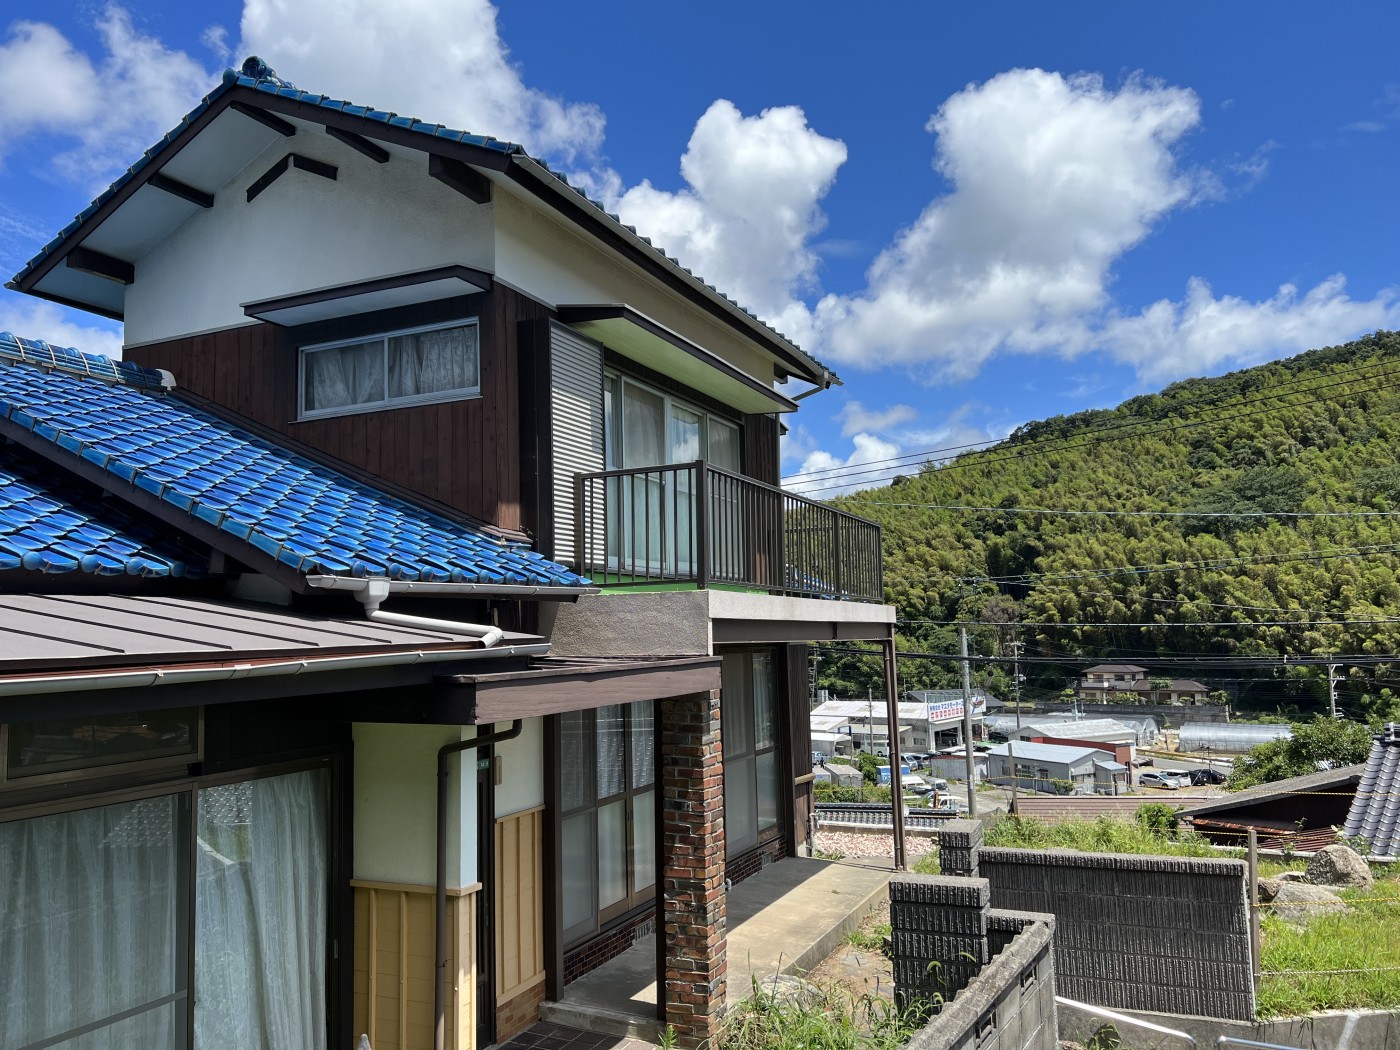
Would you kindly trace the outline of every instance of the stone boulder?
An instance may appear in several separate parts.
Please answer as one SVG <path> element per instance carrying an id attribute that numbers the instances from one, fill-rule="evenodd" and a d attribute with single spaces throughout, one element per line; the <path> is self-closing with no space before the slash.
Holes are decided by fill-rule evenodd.
<path id="1" fill-rule="evenodd" d="M 1327 847 L 1316 853 L 1309 862 L 1306 869 L 1306 882 L 1315 885 L 1370 888 L 1373 884 L 1373 877 L 1365 858 L 1349 847 L 1339 843 Z"/>
<path id="2" fill-rule="evenodd" d="M 1288 870 L 1279 873 L 1276 877 L 1279 882 L 1307 882 L 1306 872 L 1295 870 Z"/>
<path id="3" fill-rule="evenodd" d="M 1275 900 L 1283 880 L 1279 878 L 1259 878 L 1258 883 L 1258 895 L 1261 903 L 1270 903 Z"/>
<path id="4" fill-rule="evenodd" d="M 1260 880 L 1262 901 L 1264 882 L 1273 882 L 1275 887 L 1267 913 L 1292 923 L 1303 923 L 1317 916 L 1346 910 L 1347 904 L 1332 891 L 1323 887 L 1299 882 L 1279 882 L 1275 880 Z"/>

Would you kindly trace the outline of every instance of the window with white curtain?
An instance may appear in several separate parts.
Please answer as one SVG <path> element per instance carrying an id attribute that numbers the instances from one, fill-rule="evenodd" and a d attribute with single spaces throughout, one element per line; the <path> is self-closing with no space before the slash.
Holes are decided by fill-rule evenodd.
<path id="1" fill-rule="evenodd" d="M 726 842 L 727 855 L 733 857 L 755 847 L 778 827 L 783 809 L 776 720 L 776 673 L 772 650 L 733 650 L 723 654 L 722 675 L 722 741 L 724 760 L 724 787 Z"/>
<path id="2" fill-rule="evenodd" d="M 324 1050 L 327 1044 L 326 982 L 329 897 L 329 774 L 323 768 L 248 781 L 197 788 L 183 787 L 150 797 L 0 822 L 0 1048 L 77 1050 L 190 1050 L 228 1046 L 257 1050 Z"/>
<path id="3" fill-rule="evenodd" d="M 304 347 L 300 351 L 300 418 L 311 418 L 476 396 L 480 391 L 479 325 L 475 320 L 393 331 L 370 336 Z"/>

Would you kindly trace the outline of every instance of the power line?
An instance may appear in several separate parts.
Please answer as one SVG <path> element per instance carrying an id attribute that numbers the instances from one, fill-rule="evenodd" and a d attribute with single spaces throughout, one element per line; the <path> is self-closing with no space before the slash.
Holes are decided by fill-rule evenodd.
<path id="1" fill-rule="evenodd" d="M 1225 518 L 1282 518 L 1299 519 L 1322 518 L 1400 518 L 1400 511 L 1241 511 L 1096 510 L 1083 510 L 955 505 L 865 500 L 860 500 L 860 506 L 883 506 L 900 508 L 985 513 L 1016 514 L 1047 516 L 1102 517 Z"/>
<path id="2" fill-rule="evenodd" d="M 850 466 L 871 467 L 882 464 L 896 464 L 902 461 L 927 458 L 940 454 L 999 444 L 1008 439 L 987 439 L 981 441 L 889 457 Z M 1372 368 L 1381 362 L 1374 358 L 1347 369 L 1338 369 L 1326 374 L 1296 379 L 1276 386 L 1271 397 L 1280 397 L 1299 392 L 1286 389 L 1324 378 L 1330 379 Z M 1159 417 L 1139 417 L 1081 431 L 1080 436 L 1102 433 L 1158 422 L 1175 412 L 1179 412 L 1182 406 L 1173 406 Z M 837 474 L 847 470 L 846 466 L 814 469 L 785 476 L 783 481 Z M 1184 407 L 1196 408 L 1240 398 L 1240 392 L 1229 392 L 1185 403 Z M 1250 404 L 1262 399 L 1245 399 L 1241 403 Z"/>
<path id="3" fill-rule="evenodd" d="M 1024 625 L 1036 628 L 1140 628 L 1237 627 L 1304 626 L 1316 626 L 1400 623 L 1400 616 L 1368 619 L 1316 620 L 1165 622 L 1158 621 L 1134 622 L 1063 622 L 1047 623 L 1026 621 Z M 1001 626 L 983 621 L 954 621 L 899 619 L 897 623 L 948 626 Z"/>
<path id="4" fill-rule="evenodd" d="M 1213 561 L 1168 563 L 1136 566 L 1123 566 L 1106 569 L 1071 573 L 1028 573 L 1004 576 L 981 576 L 959 577 L 959 581 L 965 583 L 1030 584 L 1034 581 L 1100 579 L 1127 574 L 1145 575 L 1154 573 L 1193 569 L 1211 569 L 1240 564 L 1267 564 L 1294 561 L 1312 561 L 1357 558 L 1372 554 L 1393 553 L 1400 549 L 1400 545 L 1379 544 L 1349 548 L 1337 548 L 1327 551 L 1311 551 L 1287 554 L 1254 555 Z"/>
<path id="5" fill-rule="evenodd" d="M 1173 425 L 1140 430 L 1126 434 L 1102 437 L 1043 448 L 1035 448 L 1022 452 L 1009 452 L 997 455 L 990 454 L 965 461 L 961 457 L 945 457 L 938 469 L 939 473 L 985 466 L 1013 460 L 1032 458 L 1094 446 L 1115 441 L 1154 436 L 1216 423 L 1232 422 L 1270 411 L 1262 408 L 1255 411 L 1235 413 L 1181 422 Z M 1311 388 L 1307 391 L 1290 391 L 1242 401 L 1242 405 L 1255 405 L 1305 393 L 1310 394 L 1357 382 L 1375 382 L 1400 374 L 1400 368 L 1371 376 L 1364 380 L 1350 379 Z M 881 473 L 888 468 L 852 469 L 849 473 L 818 479 L 825 484 L 803 486 L 803 491 L 809 494 L 846 486 L 855 478 L 866 474 Z M 1322 403 L 1325 399 L 1315 398 L 1287 406 L 1293 408 Z M 1110 430 L 1131 426 L 1144 427 L 1155 420 L 1139 420 Z M 1364 387 L 1337 396 L 1348 396 L 1368 392 L 1368 388 Z M 960 462 L 945 462 L 954 458 Z"/>
<path id="6" fill-rule="evenodd" d="M 1335 654 L 1328 656 L 1291 656 L 1257 657 L 1206 656 L 1193 657 L 1175 656 L 1141 656 L 1133 658 L 1147 664 L 1159 664 L 1166 667 L 1183 666 L 1213 666 L 1246 668 L 1261 667 L 1324 666 L 1330 663 L 1366 666 L 1400 662 L 1400 654 Z M 1038 657 L 1021 655 L 1021 662 L 1049 664 L 1080 663 L 1088 665 L 1103 663 L 1106 658 L 1097 656 Z M 900 650 L 896 655 L 901 658 L 956 662 L 963 658 L 958 653 L 930 653 Z M 1015 657 L 969 655 L 969 661 L 987 664 L 1014 664 Z M 879 656 L 878 651 L 828 645 L 823 651 L 845 653 L 862 656 Z"/>

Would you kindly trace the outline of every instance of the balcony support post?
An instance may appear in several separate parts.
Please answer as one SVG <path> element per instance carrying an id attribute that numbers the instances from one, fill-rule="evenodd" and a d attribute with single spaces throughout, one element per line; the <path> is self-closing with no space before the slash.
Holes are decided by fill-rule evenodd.
<path id="1" fill-rule="evenodd" d="M 892 626 L 890 636 L 881 642 L 884 660 L 887 713 L 887 732 L 891 777 L 891 792 L 893 835 L 893 864 L 895 872 L 906 870 L 905 835 L 900 740 L 899 701 L 896 646 L 894 630 Z"/>
<path id="2" fill-rule="evenodd" d="M 710 575 L 709 552 L 709 532 L 710 504 L 708 488 L 708 466 L 703 459 L 695 461 L 693 467 L 696 478 L 696 512 L 695 517 L 696 559 L 696 585 L 698 589 L 707 589 Z"/>

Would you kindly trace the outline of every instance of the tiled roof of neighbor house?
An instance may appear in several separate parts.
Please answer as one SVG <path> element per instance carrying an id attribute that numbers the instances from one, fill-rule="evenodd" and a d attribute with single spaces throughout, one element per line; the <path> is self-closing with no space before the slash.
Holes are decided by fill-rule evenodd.
<path id="1" fill-rule="evenodd" d="M 527 548 L 510 544 L 392 496 L 270 442 L 174 396 L 152 393 L 146 385 L 92 380 L 85 371 L 99 364 L 98 356 L 66 351 L 58 367 L 47 370 L 20 364 L 0 367 L 0 433 L 30 444 L 54 463 L 97 468 L 119 496 L 124 485 L 156 497 L 175 516 L 214 527 L 220 536 L 255 548 L 288 570 L 299 574 L 414 581 L 577 588 L 589 582 Z M 38 347 L 0 332 L 0 359 L 15 357 L 15 348 Z M 78 355 L 86 368 L 69 367 L 67 355 Z"/>
<path id="2" fill-rule="evenodd" d="M 820 372 L 827 369 L 761 318 L 666 254 L 646 237 L 571 184 L 561 173 L 550 171 L 544 162 L 531 156 L 518 144 L 437 124 L 303 90 L 277 76 L 265 62 L 251 55 L 238 70 L 225 69 L 221 83 L 205 96 L 167 135 L 149 149 L 103 193 L 81 212 L 33 257 L 8 285 L 18 283 L 88 219 L 155 160 L 206 111 L 234 87 L 246 88 L 423 135 L 428 138 L 468 144 L 508 155 L 526 158 L 541 166 L 579 200 L 615 226 L 637 237 L 671 268 L 698 283 L 796 350 L 801 358 L 811 362 Z"/>
<path id="3" fill-rule="evenodd" d="M 1085 674 L 1105 673 L 1146 672 L 1147 668 L 1136 665 L 1120 664 L 1104 664 L 1092 666 L 1086 669 Z"/>
<path id="4" fill-rule="evenodd" d="M 1187 815 L 1211 812 L 1219 812 L 1284 797 L 1297 792 L 1350 794 L 1353 788 L 1361 781 L 1365 766 L 1358 764 L 1285 779 L 1244 789 L 1211 799 L 1186 811 Z"/>
<path id="5" fill-rule="evenodd" d="M 80 572 L 104 576 L 178 577 L 193 578 L 204 576 L 207 565 L 204 555 L 186 547 L 177 531 L 146 521 L 76 479 L 64 475 L 35 454 L 9 443 L 0 446 L 0 571 L 26 570 L 48 573 Z"/>
<path id="6" fill-rule="evenodd" d="M 1387 723 L 1381 734 L 1376 736 L 1356 790 L 1356 794 L 1344 825 L 1343 834 L 1346 838 L 1360 837 L 1369 844 L 1371 856 L 1393 858 L 1400 854 L 1400 723 Z"/>

